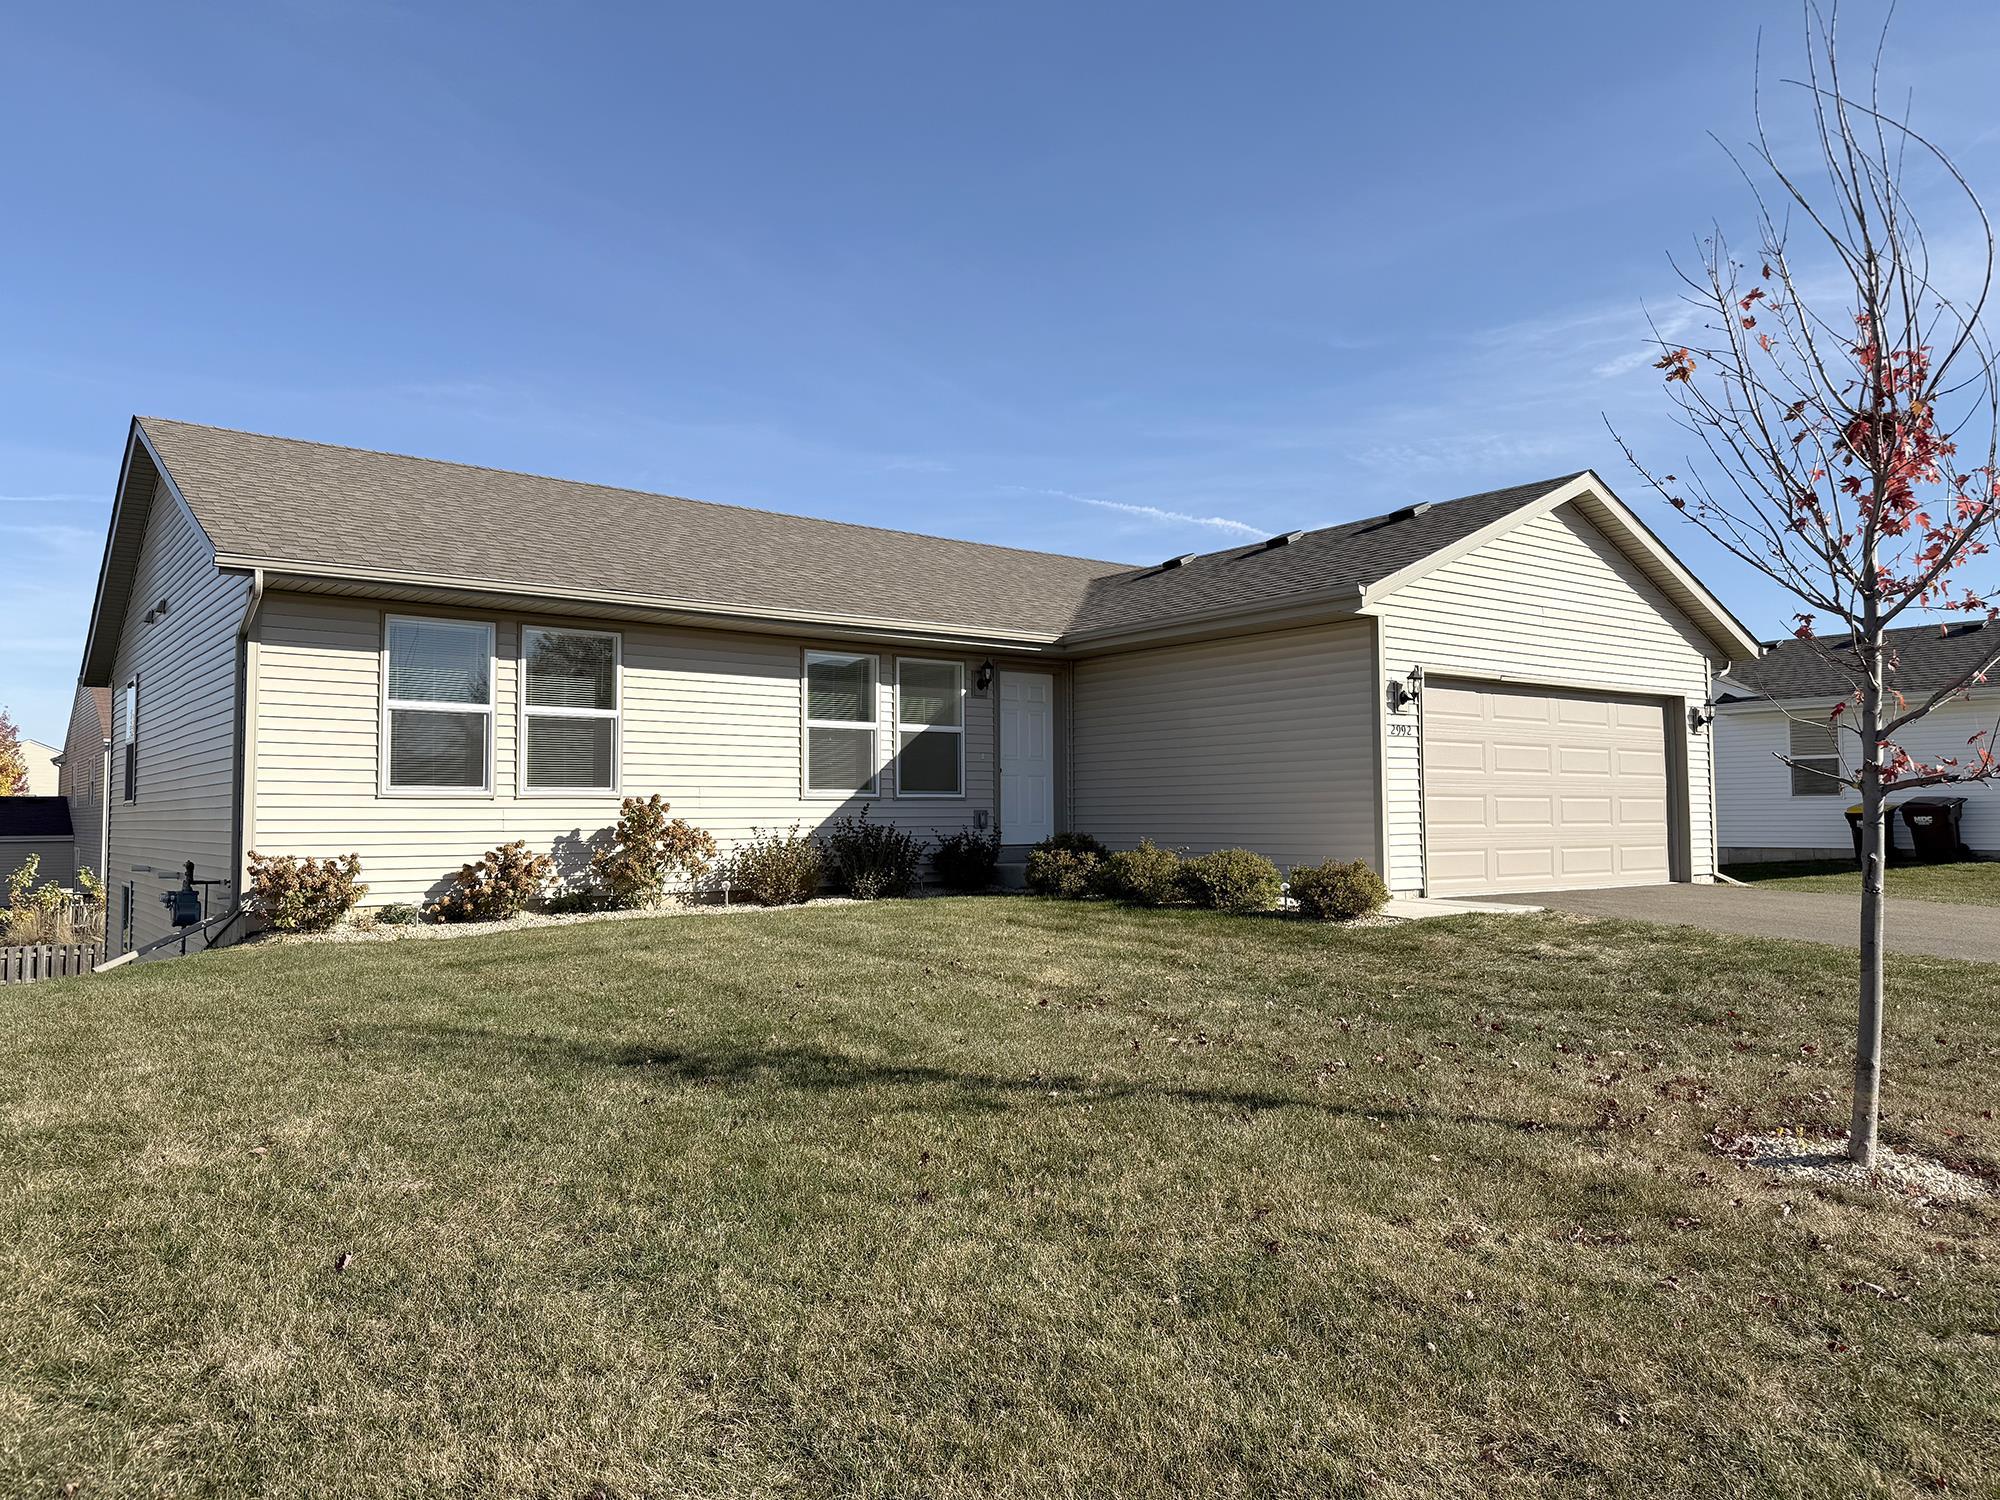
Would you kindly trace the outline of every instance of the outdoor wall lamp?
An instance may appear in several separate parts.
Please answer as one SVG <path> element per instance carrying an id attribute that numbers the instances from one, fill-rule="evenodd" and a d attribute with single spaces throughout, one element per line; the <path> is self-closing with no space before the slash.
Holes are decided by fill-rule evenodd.
<path id="1" fill-rule="evenodd" d="M 1399 713 L 1418 702 L 1422 692 L 1423 674 L 1422 666 L 1414 666 L 1405 679 L 1391 679 L 1388 685 L 1388 699 L 1390 711 Z"/>
<path id="2" fill-rule="evenodd" d="M 983 693 L 989 689 L 994 679 L 996 669 L 992 660 L 988 658 L 976 669 L 974 681 L 976 690 Z"/>
<path id="3" fill-rule="evenodd" d="M 1713 723 L 1715 712 L 1713 704 L 1691 705 L 1688 710 L 1688 719 L 1690 731 L 1694 733 L 1700 733 Z"/>

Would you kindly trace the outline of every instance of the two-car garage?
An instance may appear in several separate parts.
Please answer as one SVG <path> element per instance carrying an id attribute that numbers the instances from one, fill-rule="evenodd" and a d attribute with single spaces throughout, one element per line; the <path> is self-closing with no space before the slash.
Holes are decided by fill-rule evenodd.
<path id="1" fill-rule="evenodd" d="M 1673 770 L 1668 751 L 1666 706 L 1661 700 L 1438 678 L 1427 685 L 1420 712 L 1429 890 L 1443 895 L 1657 883 L 1672 879 Z"/>

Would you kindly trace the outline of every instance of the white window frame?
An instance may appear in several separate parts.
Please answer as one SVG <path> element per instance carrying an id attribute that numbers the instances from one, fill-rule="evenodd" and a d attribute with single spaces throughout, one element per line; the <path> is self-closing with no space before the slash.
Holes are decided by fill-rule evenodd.
<path id="1" fill-rule="evenodd" d="M 380 685 L 378 795 L 389 797 L 490 798 L 494 795 L 496 699 L 497 689 L 496 626 L 494 622 L 448 617 L 388 614 L 383 616 L 379 661 Z M 487 640 L 488 698 L 485 704 L 456 704 L 422 700 L 394 700 L 389 695 L 391 630 L 398 623 L 440 625 L 483 630 Z M 470 714 L 483 712 L 486 721 L 485 784 L 475 787 L 395 786 L 391 779 L 392 709 Z"/>
<path id="2" fill-rule="evenodd" d="M 124 732 L 120 768 L 122 801 L 133 804 L 138 800 L 137 787 L 138 752 L 137 719 L 140 685 L 140 678 L 136 673 L 128 681 L 123 690 Z"/>
<path id="3" fill-rule="evenodd" d="M 958 659 L 905 657 L 896 658 L 893 749 L 897 771 L 895 795 L 898 800 L 964 800 L 966 796 L 966 720 L 968 677 L 964 661 Z M 924 665 L 950 666 L 956 671 L 960 718 L 957 726 L 913 724 L 904 724 L 901 713 L 902 669 L 906 662 Z M 954 732 L 958 742 L 958 790 L 954 792 L 905 792 L 902 782 L 900 757 L 903 749 L 903 735 L 907 732 Z"/>
<path id="4" fill-rule="evenodd" d="M 875 800 L 881 795 L 881 658 L 875 653 L 807 648 L 802 654 L 799 678 L 800 692 L 800 786 L 802 799 L 819 801 Z M 849 730 L 868 729 L 871 735 L 871 756 L 874 772 L 866 791 L 815 789 L 810 783 L 811 763 L 810 736 L 814 728 Z M 868 721 L 824 720 L 810 718 L 810 667 L 815 661 L 850 662 L 861 660 L 869 661 L 873 718 Z"/>
<path id="5" fill-rule="evenodd" d="M 1838 727 L 1834 723 L 1787 717 L 1787 771 L 1789 796 L 1794 799 L 1813 799 L 1839 795 L 1844 791 L 1851 791 L 1839 777 L 1845 769 Z M 1796 748 L 1796 733 L 1802 726 L 1825 731 L 1831 743 L 1830 749 L 1822 753 L 1807 753 Z M 1800 790 L 1800 775 L 1808 776 L 1811 790 Z M 1829 770 L 1831 775 L 1817 774 Z"/>
<path id="6" fill-rule="evenodd" d="M 622 779 L 622 632 L 556 625 L 524 624 L 520 630 L 517 670 L 517 744 L 516 795 L 522 797 L 549 798 L 592 798 L 621 796 Z M 528 637 L 535 634 L 607 637 L 613 644 L 613 708 L 609 710 L 535 706 L 528 703 Z M 565 717 L 607 719 L 613 721 L 611 779 L 609 786 L 589 787 L 534 788 L 528 782 L 528 722 L 531 717 Z"/>

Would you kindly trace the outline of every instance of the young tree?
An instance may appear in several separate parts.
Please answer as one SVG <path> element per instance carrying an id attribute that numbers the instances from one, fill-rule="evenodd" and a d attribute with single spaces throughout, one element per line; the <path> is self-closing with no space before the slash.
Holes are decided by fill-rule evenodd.
<path id="1" fill-rule="evenodd" d="M 1862 821 L 1859 1018 L 1849 1156 L 1872 1165 L 1878 1142 L 1883 996 L 1884 797 L 1893 791 L 1990 780 L 2000 773 L 1991 730 L 1976 734 L 1960 754 L 1924 761 L 1901 745 L 1909 726 L 1981 683 L 2000 660 L 2000 645 L 1954 680 L 1905 695 L 1889 629 L 1946 613 L 2000 618 L 2000 593 L 1985 558 L 2000 526 L 2000 383 L 1981 319 L 1994 274 L 1994 235 L 1976 193 L 1942 150 L 1882 106 L 1879 44 L 1863 89 L 1844 89 L 1836 43 L 1837 14 L 1806 6 L 1807 77 L 1795 81 L 1818 149 L 1811 182 L 1780 164 L 1759 112 L 1750 162 L 1738 162 L 1755 198 L 1760 244 L 1749 262 L 1735 260 L 1719 231 L 1703 241 L 1697 266 L 1679 271 L 1700 326 L 1685 342 L 1653 331 L 1678 424 L 1698 441 L 1678 473 L 1660 472 L 1624 451 L 1648 482 L 1725 549 L 1800 600 L 1796 633 L 1842 671 L 1852 690 L 1831 714 L 1843 784 L 1857 791 Z M 1918 188 L 1964 215 L 1952 238 L 1926 239 L 1908 195 Z M 1796 223 L 1803 243 L 1796 254 L 1787 230 Z"/>
<path id="2" fill-rule="evenodd" d="M 5 709 L 0 707 L 0 797 L 25 793 L 28 779 L 28 769 L 21 748 L 18 728 Z"/>

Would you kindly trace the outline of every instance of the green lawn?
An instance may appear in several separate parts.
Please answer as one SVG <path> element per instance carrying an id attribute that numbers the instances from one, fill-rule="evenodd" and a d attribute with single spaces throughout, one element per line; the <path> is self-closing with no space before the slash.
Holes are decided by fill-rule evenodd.
<path id="1" fill-rule="evenodd" d="M 1947 1208 L 1772 1184 L 1707 1152 L 1711 1126 L 1841 1123 L 1851 984 L 1826 949 L 1542 915 L 1336 931 L 1289 922 L 990 898 L 590 925 L 462 941 L 243 950 L 0 993 L 0 1494 L 103 1496 L 1393 1496 L 1989 1494 L 2000 1465 L 2000 1205 Z M 2000 1167 L 2000 968 L 1893 958 L 1887 1134 L 1988 1173 Z"/>
<path id="2" fill-rule="evenodd" d="M 1967 905 L 2000 905 L 2000 861 L 1927 865 L 1891 866 L 1886 872 L 1885 891 L 1892 897 Z M 1759 886 L 1860 896 L 1859 873 L 1851 862 L 1790 862 L 1727 866 L 1724 871 L 1735 878 Z"/>

